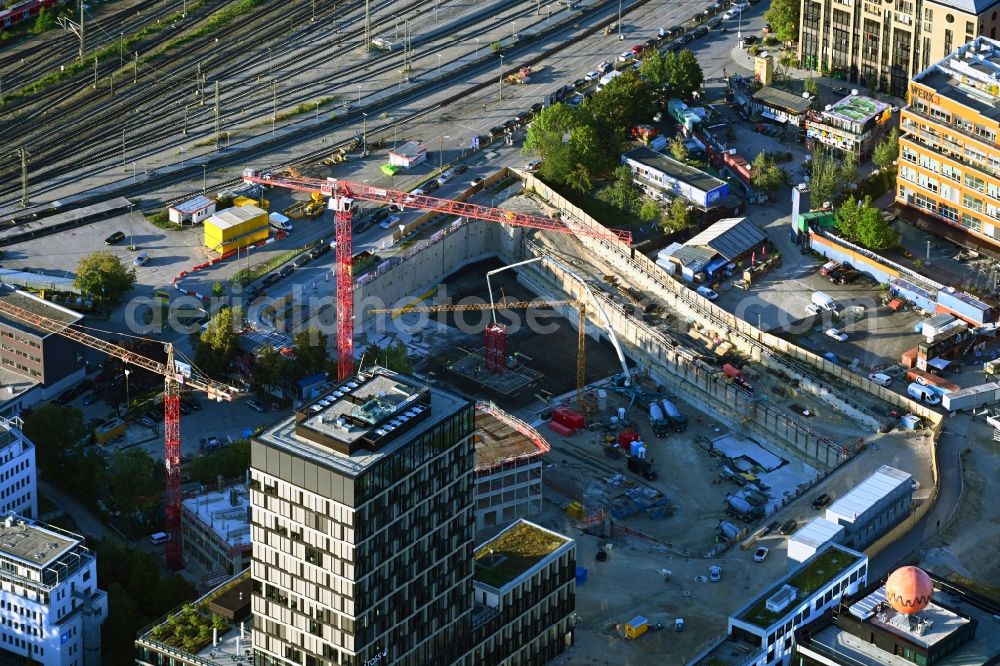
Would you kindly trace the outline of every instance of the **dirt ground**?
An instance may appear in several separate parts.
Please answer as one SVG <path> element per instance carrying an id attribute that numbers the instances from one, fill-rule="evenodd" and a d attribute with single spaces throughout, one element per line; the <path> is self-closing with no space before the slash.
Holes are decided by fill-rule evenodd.
<path id="1" fill-rule="evenodd" d="M 992 440 L 993 428 L 978 418 L 969 425 L 966 440 L 968 444 L 961 455 L 964 484 L 962 497 L 953 517 L 947 525 L 922 553 L 922 561 L 930 569 L 940 574 L 960 577 L 974 588 L 1000 599 L 1000 560 L 997 556 L 997 549 L 986 544 L 1000 544 L 1000 505 L 991 491 L 1000 481 L 1000 458 L 997 453 L 999 443 Z"/>

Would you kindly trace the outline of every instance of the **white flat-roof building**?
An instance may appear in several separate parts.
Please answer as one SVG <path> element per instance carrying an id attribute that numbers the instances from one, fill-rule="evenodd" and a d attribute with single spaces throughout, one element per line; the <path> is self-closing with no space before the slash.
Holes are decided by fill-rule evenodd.
<path id="1" fill-rule="evenodd" d="M 10 513 L 0 523 L 0 662 L 42 664 L 46 666 L 98 666 L 101 662 L 101 625 L 107 616 L 107 593 L 97 587 L 96 557 L 85 547 L 82 537 Z"/>
<path id="2" fill-rule="evenodd" d="M 912 475 L 890 466 L 884 465 L 857 486 L 826 509 L 825 519 L 845 527 L 844 544 L 861 550 L 873 543 L 876 539 L 909 514 L 913 490 Z"/>
<path id="3" fill-rule="evenodd" d="M 409 141 L 390 151 L 389 158 L 390 156 L 389 165 L 404 168 L 409 168 L 418 164 L 426 160 L 427 156 L 427 151 L 423 144 L 416 141 Z"/>
<path id="4" fill-rule="evenodd" d="M 32 518 L 38 517 L 37 499 L 35 446 L 21 432 L 22 423 L 19 417 L 7 418 L 0 417 L 0 517 L 12 513 Z"/>
<path id="5" fill-rule="evenodd" d="M 186 553 L 189 558 L 194 558 L 211 571 L 221 575 L 232 576 L 249 566 L 252 548 L 249 519 L 250 497 L 245 484 L 238 484 L 225 489 L 205 493 L 182 500 L 182 531 Z"/>
<path id="6" fill-rule="evenodd" d="M 186 225 L 193 225 L 201 222 L 215 213 L 216 209 L 216 202 L 202 195 L 198 195 L 192 199 L 168 208 L 168 212 L 169 220 L 177 224 Z"/>
<path id="7" fill-rule="evenodd" d="M 787 547 L 787 565 L 789 571 L 799 566 L 820 549 L 828 542 L 842 543 L 844 539 L 844 527 L 818 516 L 807 523 L 788 538 Z"/>

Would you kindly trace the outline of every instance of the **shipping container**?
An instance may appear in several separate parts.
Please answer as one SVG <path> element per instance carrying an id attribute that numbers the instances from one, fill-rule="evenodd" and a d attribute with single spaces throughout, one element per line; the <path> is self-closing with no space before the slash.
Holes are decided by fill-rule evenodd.
<path id="1" fill-rule="evenodd" d="M 573 431 L 577 431 L 582 430 L 585 426 L 584 416 L 578 412 L 564 407 L 553 409 L 552 418 L 553 421 Z"/>
<path id="2" fill-rule="evenodd" d="M 937 295 L 937 312 L 954 314 L 968 322 L 978 325 L 993 321 L 993 307 L 988 304 L 969 294 L 948 287 L 939 291 Z"/>
<path id="3" fill-rule="evenodd" d="M 267 211 L 248 204 L 247 206 L 230 208 L 218 212 L 204 221 L 204 246 L 210 250 L 222 254 L 245 247 L 268 238 L 269 232 L 269 220 Z"/>
<path id="4" fill-rule="evenodd" d="M 103 444 L 117 437 L 125 434 L 126 428 L 126 423 L 118 418 L 113 418 L 94 429 L 94 439 L 97 444 Z"/>
<path id="5" fill-rule="evenodd" d="M 960 391 L 961 387 L 940 377 L 929 372 L 923 371 L 917 368 L 908 369 L 906 376 L 907 380 L 929 387 L 935 393 L 942 394 Z"/>
<path id="6" fill-rule="evenodd" d="M 950 412 L 975 409 L 1000 402 L 1000 382 L 992 382 L 962 389 L 949 393 L 945 393 L 942 397 L 942 406 Z"/>

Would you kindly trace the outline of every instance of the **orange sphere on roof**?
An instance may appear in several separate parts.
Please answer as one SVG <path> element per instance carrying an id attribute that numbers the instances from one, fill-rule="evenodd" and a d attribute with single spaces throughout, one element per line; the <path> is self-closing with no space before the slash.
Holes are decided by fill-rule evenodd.
<path id="1" fill-rule="evenodd" d="M 925 608 L 930 601 L 933 591 L 933 586 L 929 577 L 922 569 L 912 566 L 904 566 L 894 571 L 888 578 L 885 585 L 885 592 L 887 600 L 891 607 L 901 614 L 914 614 Z"/>

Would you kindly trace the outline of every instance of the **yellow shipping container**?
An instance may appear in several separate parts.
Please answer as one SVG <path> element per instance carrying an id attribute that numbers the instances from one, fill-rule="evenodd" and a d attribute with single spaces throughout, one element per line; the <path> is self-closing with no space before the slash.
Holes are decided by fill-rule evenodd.
<path id="1" fill-rule="evenodd" d="M 265 209 L 269 208 L 269 200 L 264 199 L 259 202 L 255 199 L 241 195 L 234 198 L 233 205 L 237 207 L 254 206 Z"/>
<path id="2" fill-rule="evenodd" d="M 637 639 L 648 631 L 649 627 L 648 623 L 645 617 L 641 616 L 637 616 L 625 624 L 625 633 L 627 639 Z"/>
<path id="3" fill-rule="evenodd" d="M 267 238 L 269 234 L 268 213 L 264 210 L 252 205 L 223 209 L 204 221 L 204 244 L 208 249 L 223 254 L 249 245 Z"/>

